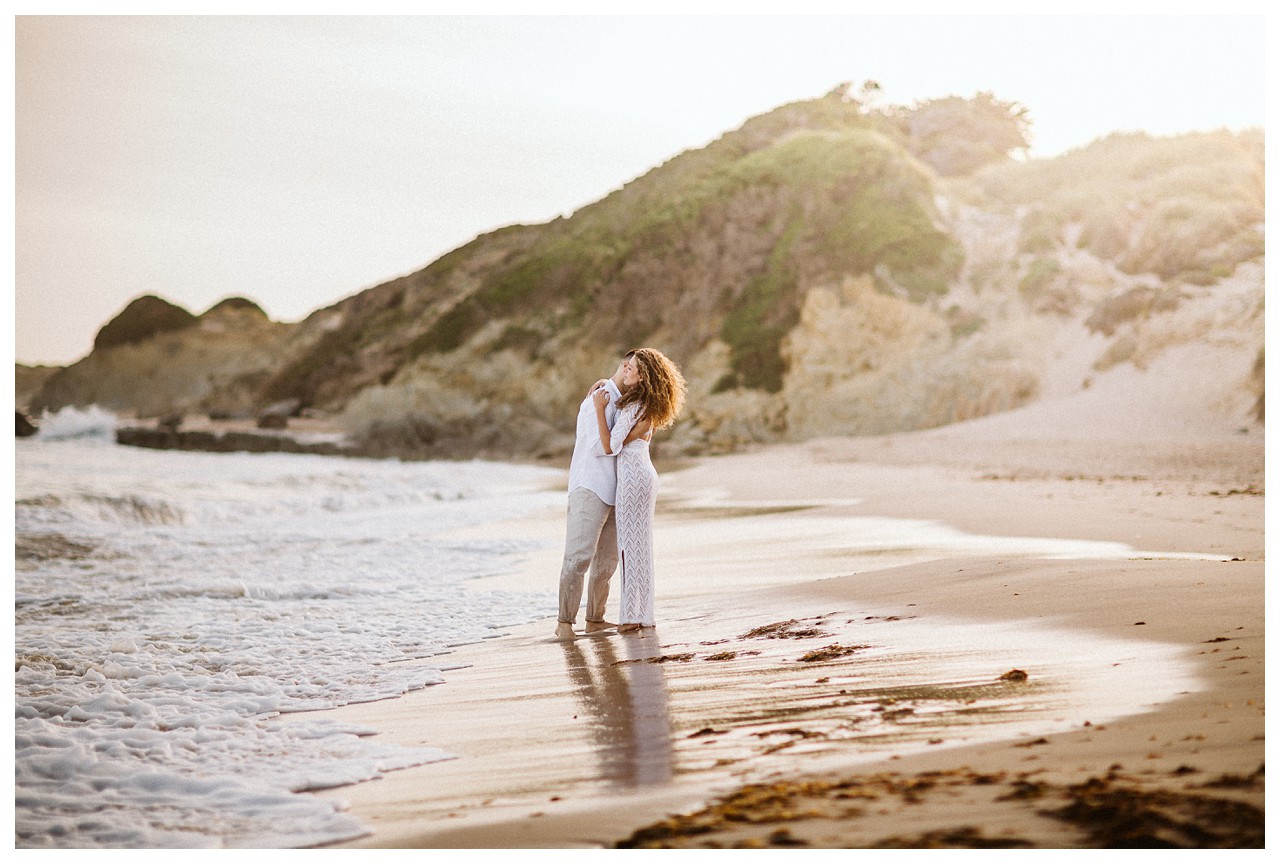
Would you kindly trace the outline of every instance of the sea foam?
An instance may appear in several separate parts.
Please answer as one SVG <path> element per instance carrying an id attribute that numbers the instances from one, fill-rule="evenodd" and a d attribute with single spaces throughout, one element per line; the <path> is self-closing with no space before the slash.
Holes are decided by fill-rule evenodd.
<path id="1" fill-rule="evenodd" d="M 461 531 L 563 503 L 559 471 L 484 463 L 408 463 L 283 454 L 213 454 L 152 451 L 118 446 L 99 435 L 60 434 L 57 427 L 105 429 L 82 418 L 55 422 L 54 435 L 25 440 L 16 447 L 15 700 L 15 836 L 18 847 L 151 847 L 306 846 L 360 835 L 366 829 L 332 803 L 301 792 L 372 779 L 387 771 L 452 757 L 436 747 L 405 748 L 381 743 L 369 731 L 314 718 L 282 724 L 277 715 L 392 697 L 443 682 L 440 658 L 450 646 L 492 637 L 502 629 L 553 614 L 554 592 L 478 591 L 475 579 L 505 572 L 536 546 L 484 531 L 482 539 L 460 539 Z"/>
<path id="2" fill-rule="evenodd" d="M 45 441 L 83 438 L 112 439 L 118 424 L 117 417 L 112 413 L 96 405 L 83 409 L 69 406 L 42 417 L 38 429 L 38 437 Z"/>

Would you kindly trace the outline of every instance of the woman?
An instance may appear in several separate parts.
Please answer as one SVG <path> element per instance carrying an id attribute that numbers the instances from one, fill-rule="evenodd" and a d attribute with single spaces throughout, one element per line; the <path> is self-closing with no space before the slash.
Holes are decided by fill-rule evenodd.
<path id="1" fill-rule="evenodd" d="M 682 407 L 686 392 L 685 380 L 676 365 L 655 348 L 641 348 L 635 350 L 625 364 L 624 377 L 625 393 L 616 403 L 617 415 L 611 432 L 604 417 L 609 394 L 599 391 L 593 396 L 602 446 L 606 454 L 617 454 L 617 486 L 615 516 L 622 584 L 618 632 L 623 633 L 654 626 L 654 592 L 653 525 L 657 494 L 657 475 L 649 456 L 649 442 L 654 431 L 671 426 Z"/>

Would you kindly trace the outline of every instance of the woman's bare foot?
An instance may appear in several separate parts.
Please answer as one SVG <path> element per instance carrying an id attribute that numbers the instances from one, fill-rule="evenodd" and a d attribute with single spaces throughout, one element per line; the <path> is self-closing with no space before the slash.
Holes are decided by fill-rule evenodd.
<path id="1" fill-rule="evenodd" d="M 627 633 L 639 631 L 643 625 L 637 624 L 620 624 L 617 629 L 619 633 Z"/>

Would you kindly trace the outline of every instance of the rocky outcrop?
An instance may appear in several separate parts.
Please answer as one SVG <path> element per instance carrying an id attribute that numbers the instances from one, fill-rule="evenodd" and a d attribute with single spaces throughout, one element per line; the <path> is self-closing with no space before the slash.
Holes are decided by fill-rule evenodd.
<path id="1" fill-rule="evenodd" d="M 55 411 L 63 407 L 96 405 L 125 416 L 156 417 L 177 413 L 218 413 L 232 415 L 252 413 L 259 404 L 259 384 L 280 361 L 292 327 L 267 320 L 255 307 L 223 306 L 194 319 L 192 325 L 96 349 L 81 360 L 52 374 L 32 401 L 31 411 Z"/>
<path id="2" fill-rule="evenodd" d="M 195 325 L 198 319 L 186 310 L 153 295 L 145 295 L 130 302 L 121 313 L 101 328 L 94 341 L 95 351 L 142 341 L 161 333 L 181 330 Z"/>
<path id="3" fill-rule="evenodd" d="M 18 411 L 28 413 L 31 405 L 49 378 L 59 371 L 61 367 L 51 366 L 30 366 L 19 363 L 15 365 L 15 406 Z"/>
<path id="4" fill-rule="evenodd" d="M 835 435 L 861 435 L 935 426 L 1022 406 L 1039 394 L 1038 352 L 1023 350 L 1023 339 L 1002 339 L 991 331 L 958 339 L 943 313 L 876 292 L 869 279 L 848 280 L 838 289 L 816 288 L 809 291 L 799 324 L 787 337 L 788 370 L 782 395 L 787 407 L 787 430 L 790 437 L 801 438 Z"/>

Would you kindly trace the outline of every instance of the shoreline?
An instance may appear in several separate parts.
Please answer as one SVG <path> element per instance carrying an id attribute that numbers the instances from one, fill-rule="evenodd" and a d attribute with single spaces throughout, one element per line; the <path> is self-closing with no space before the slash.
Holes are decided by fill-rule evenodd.
<path id="1" fill-rule="evenodd" d="M 590 637 L 562 645 L 549 639 L 551 624 L 526 626 L 450 656 L 468 668 L 449 672 L 445 684 L 391 701 L 336 709 L 333 716 L 367 725 L 397 744 L 442 746 L 460 757 L 321 794 L 347 803 L 373 834 L 338 845 L 359 847 L 554 848 L 642 845 L 786 846 L 980 845 L 1087 846 L 1122 842 L 1045 812 L 1072 806 L 1088 785 L 1165 812 L 1201 807 L 1158 836 L 1176 845 L 1254 845 L 1263 805 L 1265 671 L 1261 443 L 1228 436 L 1201 443 L 1196 470 L 1186 471 L 1186 444 L 1176 439 L 1118 451 L 1112 442 L 992 441 L 969 426 L 921 433 L 767 446 L 751 453 L 704 459 L 664 476 L 657 530 L 659 629 L 653 637 Z M 1065 729 L 1025 740 L 954 744 L 963 727 L 944 718 L 919 747 L 839 764 L 841 718 L 858 713 L 837 685 L 860 674 L 857 654 L 825 664 L 823 688 L 780 683 L 779 675 L 798 668 L 798 649 L 826 646 L 832 639 L 748 644 L 742 637 L 756 626 L 795 619 L 793 612 L 841 615 L 850 620 L 828 632 L 842 644 L 869 630 L 852 619 L 868 607 L 887 618 L 1029 623 L 1087 632 L 1107 639 L 1174 646 L 1205 684 L 1139 713 L 1101 722 L 1066 710 Z M 1019 551 L 975 556 L 934 548 L 899 551 L 841 542 L 839 531 L 872 516 L 915 519 L 994 537 L 1070 538 L 1215 559 L 1040 558 Z M 618 758 L 641 765 L 635 746 L 666 740 L 672 776 L 652 783 L 619 784 Z M 537 584 L 558 568 L 559 548 L 547 548 L 482 587 Z M 864 694 L 884 711 L 937 712 L 940 696 Z M 667 698 L 666 726 L 635 699 L 638 681 L 658 679 Z M 558 541 L 561 513 L 549 513 L 502 530 Z M 734 713 L 733 693 L 752 678 L 775 685 L 752 691 L 760 710 Z M 843 796 L 874 797 L 880 804 L 856 817 L 829 792 L 838 785 Z M 732 797 L 744 783 L 769 786 L 771 803 Z M 1208 805 L 1241 808 L 1234 821 L 1209 814 Z M 902 788 L 926 781 L 937 793 L 904 796 Z M 648 728 L 628 749 L 616 730 Z M 729 816 L 707 804 L 724 795 L 736 803 Z M 587 723 L 583 694 L 593 692 L 596 715 Z M 1238 822 L 1241 828 L 1223 839 L 1209 829 Z M 702 767 L 697 760 L 718 751 L 724 763 Z M 783 815 L 776 812 L 779 795 L 794 801 Z M 740 651 L 723 663 L 708 658 Z"/>

